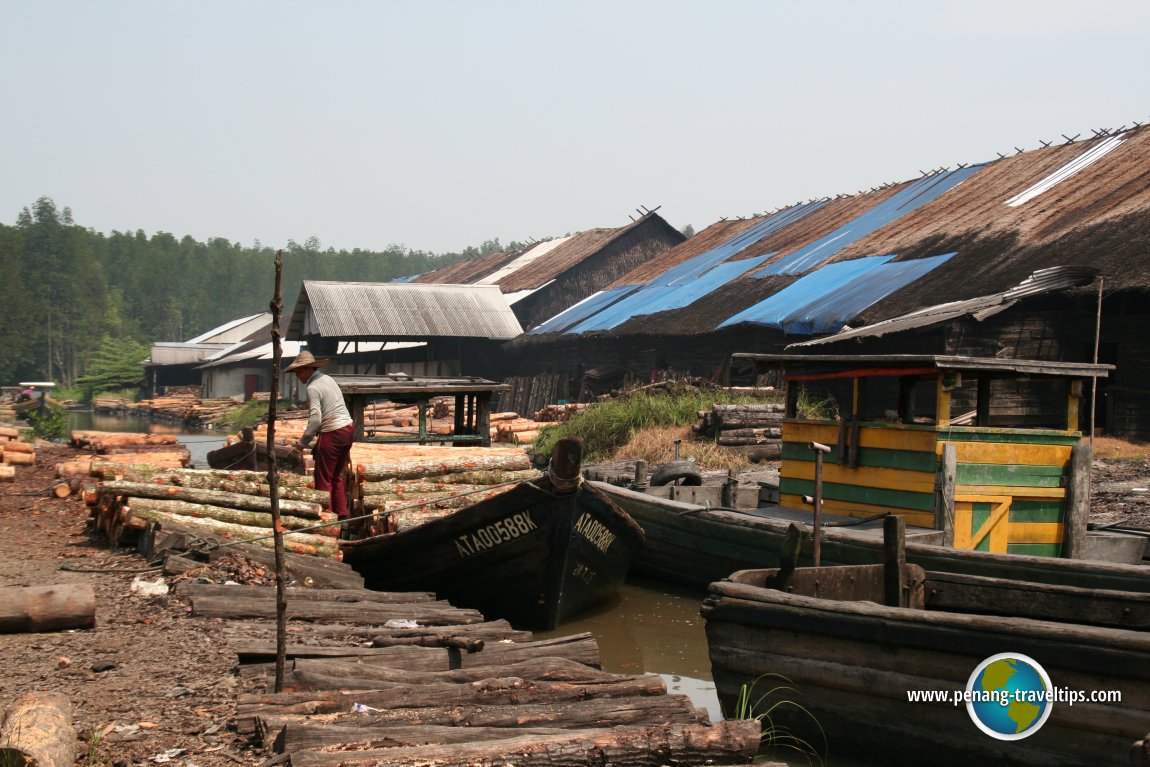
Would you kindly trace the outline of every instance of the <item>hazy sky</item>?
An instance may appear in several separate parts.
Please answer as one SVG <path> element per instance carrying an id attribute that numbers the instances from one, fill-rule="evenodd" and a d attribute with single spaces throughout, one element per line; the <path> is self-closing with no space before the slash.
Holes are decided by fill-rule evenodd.
<path id="1" fill-rule="evenodd" d="M 799 201 L 917 177 L 920 170 L 976 162 L 1095 129 L 1150 121 L 1150 2 L 1064 0 L 819 0 L 412 1 L 372 0 L 0 0 L 0 93 L 0 223 L 10 224 L 41 195 L 71 209 L 77 223 L 104 232 L 140 229 L 277 247 L 315 235 L 324 247 L 381 249 L 393 243 L 442 253 L 498 237 L 504 243 L 624 224 L 639 205 L 655 208 L 675 226 L 701 229 L 723 217 L 745 216 Z"/>

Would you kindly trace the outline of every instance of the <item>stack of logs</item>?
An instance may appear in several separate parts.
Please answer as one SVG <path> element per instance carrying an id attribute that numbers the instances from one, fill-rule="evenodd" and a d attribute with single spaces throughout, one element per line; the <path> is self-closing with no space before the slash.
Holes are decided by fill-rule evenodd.
<path id="1" fill-rule="evenodd" d="M 741 448 L 752 458 L 763 459 L 778 459 L 781 454 L 782 422 L 785 407 L 780 403 L 761 403 L 757 404 L 715 404 L 710 411 L 699 411 L 700 420 L 692 427 L 699 436 L 714 438 L 719 446 Z"/>
<path id="2" fill-rule="evenodd" d="M 96 528 L 105 533 L 113 545 L 130 544 L 151 522 L 211 538 L 252 541 L 271 547 L 270 488 L 266 472 L 238 470 L 196 470 L 160 463 L 110 463 L 97 458 L 89 459 L 86 475 L 102 480 L 85 496 Z M 409 529 L 506 491 L 518 482 L 539 476 L 522 448 L 425 446 L 400 444 L 354 443 L 347 490 L 353 516 L 368 516 L 361 532 L 373 534 Z M 281 472 L 278 476 L 280 507 L 287 549 L 297 553 L 331 558 L 337 555 L 339 528 L 329 508 L 329 493 L 315 490 L 310 476 Z M 76 432 L 73 443 L 105 444 L 104 433 Z M 58 474 L 77 470 L 76 461 L 58 465 Z"/>
<path id="3" fill-rule="evenodd" d="M 74 460 L 57 464 L 57 477 L 64 480 L 88 477 L 111 479 L 123 473 L 125 466 L 145 466 L 165 468 L 180 468 L 188 466 L 191 461 L 190 451 L 179 442 L 175 434 L 151 434 L 119 432 L 86 431 L 76 430 L 71 433 L 70 444 L 75 448 L 88 451 L 91 455 L 78 457 Z"/>
<path id="4" fill-rule="evenodd" d="M 290 632 L 286 650 L 288 665 L 281 692 L 240 694 L 236 705 L 237 732 L 256 737 L 273 755 L 268 760 L 300 767 L 439 765 L 443 767 L 514 762 L 518 767 L 609 763 L 618 767 L 646 767 L 653 764 L 712 765 L 747 763 L 758 754 L 762 725 L 754 719 L 711 722 L 708 713 L 682 694 L 668 694 L 666 682 L 655 674 L 621 674 L 603 671 L 599 647 L 592 633 L 584 633 L 539 640 L 501 620 L 489 621 L 475 611 L 437 601 L 427 592 L 393 593 L 347 589 L 290 589 L 286 598 Z M 248 638 L 233 644 L 241 675 L 270 680 L 276 648 L 272 624 L 275 613 L 275 591 L 267 587 L 223 586 L 186 582 L 178 584 L 176 596 L 189 599 L 193 618 L 229 621 Z"/>
<path id="5" fill-rule="evenodd" d="M 372 515 L 366 531 L 372 534 L 405 530 L 450 514 L 459 509 L 506 492 L 516 483 L 538 477 L 527 454 L 522 448 L 421 446 L 371 443 L 354 443 L 352 450 L 352 464 L 356 468 L 352 494 L 353 516 Z"/>
<path id="6" fill-rule="evenodd" d="M 20 430 L 14 427 L 0 426 L 0 481 L 14 481 L 16 466 L 27 466 L 35 464 L 35 448 L 33 444 L 20 440 Z"/>

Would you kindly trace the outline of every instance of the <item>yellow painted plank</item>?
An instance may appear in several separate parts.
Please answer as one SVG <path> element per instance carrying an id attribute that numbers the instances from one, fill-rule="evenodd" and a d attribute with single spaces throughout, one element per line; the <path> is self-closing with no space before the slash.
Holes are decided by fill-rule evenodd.
<path id="1" fill-rule="evenodd" d="M 920 472 L 896 469 L 865 467 L 854 469 L 833 464 L 823 464 L 823 481 L 847 485 L 919 492 L 935 492 L 935 472 Z M 787 461 L 780 469 L 780 478 L 814 480 L 816 467 L 814 462 Z"/>
<path id="2" fill-rule="evenodd" d="M 993 553 L 1000 553 L 1004 554 L 1008 552 L 1008 534 L 1010 526 L 1004 518 L 1000 523 L 995 525 L 991 530 L 990 535 L 990 551 Z"/>
<path id="3" fill-rule="evenodd" d="M 879 514 L 892 513 L 901 515 L 908 525 L 930 529 L 935 529 L 935 517 L 933 513 L 929 512 L 902 510 L 898 508 L 887 506 L 830 500 L 824 499 L 823 512 L 828 513 L 863 518 Z M 781 506 L 808 512 L 813 515 L 813 505 L 803 502 L 802 496 L 786 494 L 781 494 L 779 502 Z"/>
<path id="4" fill-rule="evenodd" d="M 1036 499 L 1065 498 L 1066 489 L 1058 487 L 1003 486 L 991 485 L 987 486 L 973 485 L 955 485 L 955 496 L 987 495 L 1000 496 L 1009 496 L 1017 500 L 1031 498 Z"/>
<path id="5" fill-rule="evenodd" d="M 1013 523 L 1009 525 L 1008 534 L 1009 543 L 1042 543 L 1046 544 L 1063 542 L 1064 528 L 1063 523 Z"/>
<path id="6" fill-rule="evenodd" d="M 954 516 L 954 528 L 953 547 L 959 549 L 971 549 L 972 520 L 973 516 L 973 504 L 969 502 L 960 502 L 956 498 Z"/>
<path id="7" fill-rule="evenodd" d="M 881 448 L 927 452 L 935 451 L 938 433 L 932 430 L 912 429 L 900 429 L 897 425 L 883 426 L 870 426 L 862 425 L 859 431 L 859 443 L 861 447 L 872 448 Z M 801 443 L 816 441 L 833 447 L 837 445 L 839 428 L 836 424 L 820 424 L 805 422 L 787 422 L 783 426 L 783 441 Z"/>
<path id="8" fill-rule="evenodd" d="M 1041 445 L 1016 443 L 941 441 L 937 444 L 936 452 L 940 457 L 946 444 L 955 444 L 958 463 L 969 463 L 1063 466 L 1069 461 L 1072 447 L 1065 445 Z"/>

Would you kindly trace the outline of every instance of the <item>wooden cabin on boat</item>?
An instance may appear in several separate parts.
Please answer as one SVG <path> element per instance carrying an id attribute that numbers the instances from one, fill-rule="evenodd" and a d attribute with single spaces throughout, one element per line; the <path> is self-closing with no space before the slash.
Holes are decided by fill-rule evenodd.
<path id="1" fill-rule="evenodd" d="M 779 493 L 781 506 L 813 510 L 810 501 L 821 489 L 821 509 L 828 513 L 862 518 L 892 512 L 902 515 L 909 525 L 943 531 L 945 543 L 960 549 L 1049 556 L 1081 556 L 1087 544 L 1090 454 L 1080 423 L 1093 408 L 1082 401 L 1085 379 L 1107 377 L 1113 365 L 932 355 L 804 355 L 734 354 L 733 361 L 751 362 L 757 369 L 782 369 L 786 392 Z M 831 447 L 820 461 L 812 442 Z"/>

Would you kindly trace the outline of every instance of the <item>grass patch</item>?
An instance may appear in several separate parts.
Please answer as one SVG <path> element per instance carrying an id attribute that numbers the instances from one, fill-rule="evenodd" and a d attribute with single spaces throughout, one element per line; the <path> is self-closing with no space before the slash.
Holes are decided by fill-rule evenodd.
<path id="1" fill-rule="evenodd" d="M 1096 437 L 1093 441 L 1093 458 L 1126 461 L 1138 461 L 1150 459 L 1150 444 L 1132 442 L 1112 437 Z"/>
<path id="2" fill-rule="evenodd" d="M 799 692 L 789 679 L 779 674 L 770 673 L 759 676 L 749 684 L 742 684 L 732 718 L 740 720 L 756 720 L 762 725 L 761 747 L 765 749 L 783 749 L 799 753 L 811 764 L 825 765 L 823 755 L 827 748 L 826 737 L 817 719 L 810 711 L 788 696 Z M 817 728 L 822 739 L 821 750 L 806 740 L 792 733 L 789 728 L 777 724 L 773 717 L 782 709 L 791 709 L 810 719 Z M 769 686 L 764 693 L 755 690 L 761 682 Z"/>
<path id="3" fill-rule="evenodd" d="M 548 455 L 560 437 L 581 437 L 585 446 L 585 461 L 599 461 L 611 459 L 638 434 L 646 430 L 675 427 L 685 429 L 698 420 L 700 411 L 710 410 L 714 404 L 762 403 L 763 398 L 731 393 L 719 387 L 705 388 L 684 385 L 670 390 L 637 390 L 619 397 L 600 402 L 578 414 L 565 423 L 542 431 L 533 444 L 535 450 Z M 639 458 L 644 456 L 628 454 L 627 458 Z"/>
<path id="4" fill-rule="evenodd" d="M 688 427 L 655 427 L 636 432 L 628 442 L 618 447 L 610 457 L 611 460 L 646 460 L 652 467 L 675 460 L 674 440 L 681 440 L 680 459 L 693 461 L 702 469 L 746 468 L 753 465 L 744 453 L 720 446 L 711 441 L 693 441 L 692 428 Z"/>

